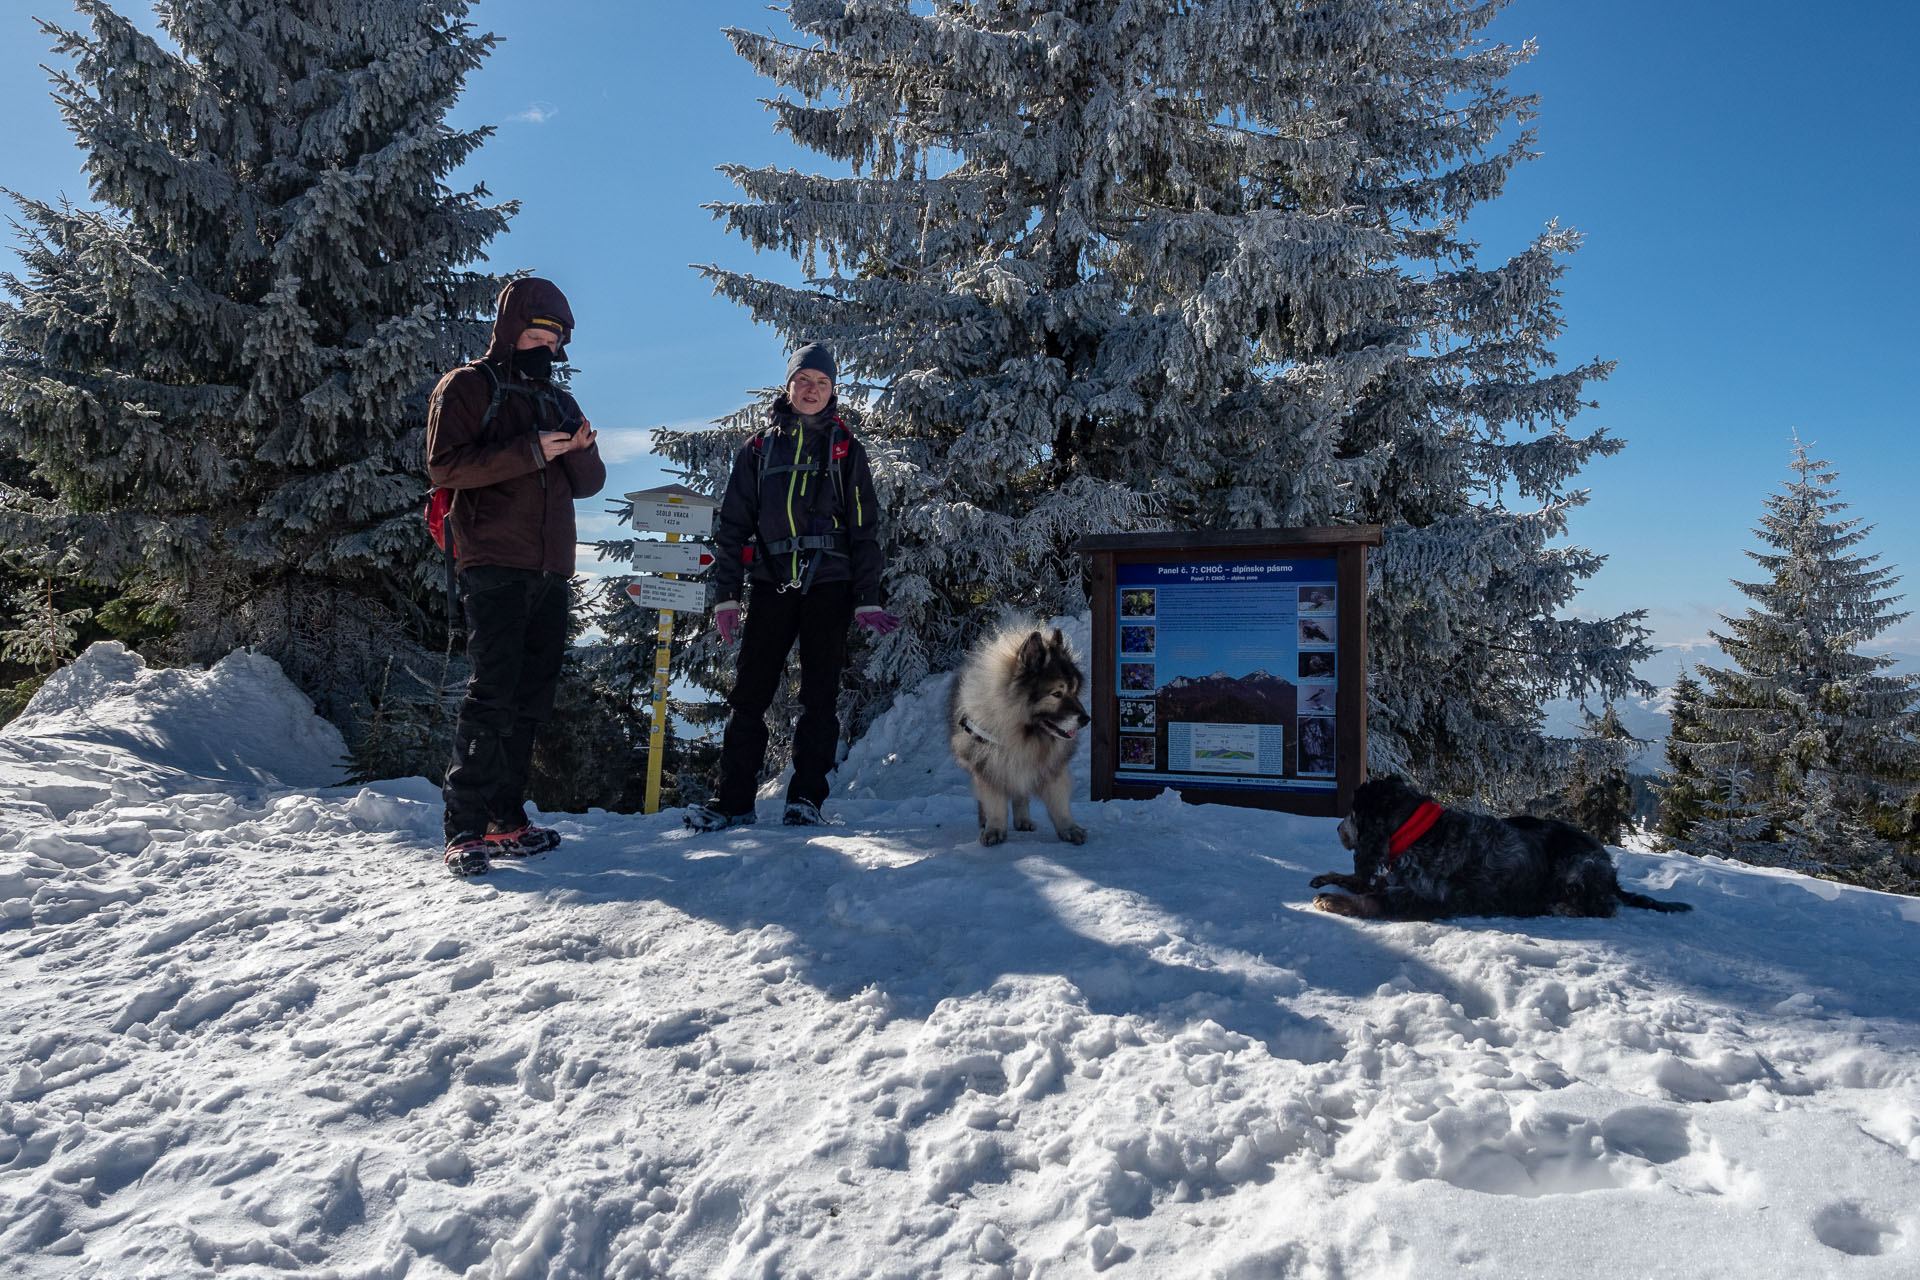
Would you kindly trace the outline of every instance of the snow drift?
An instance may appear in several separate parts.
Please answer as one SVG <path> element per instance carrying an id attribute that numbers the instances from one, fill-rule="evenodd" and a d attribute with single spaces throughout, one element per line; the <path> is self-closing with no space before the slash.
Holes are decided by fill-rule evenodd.
<path id="1" fill-rule="evenodd" d="M 0 1255 L 12 1275 L 109 1277 L 295 1273 L 339 1277 L 1085 1276 L 1224 1277 L 1910 1275 L 1920 1263 L 1920 903 L 1738 865 L 1622 852 L 1623 883 L 1695 904 L 1691 916 L 1366 925 L 1310 911 L 1309 876 L 1344 864 L 1330 822 L 1177 802 L 1076 804 L 1091 841 L 1078 849 L 1033 832 L 981 850 L 963 777 L 943 753 L 940 679 L 901 699 L 842 767 L 826 830 L 762 826 L 691 838 L 673 815 L 559 815 L 561 851 L 463 883 L 439 868 L 437 794 L 422 781 L 330 788 L 340 744 L 266 660 L 240 653 L 207 671 L 149 671 L 116 646 L 96 646 L 0 735 Z"/>

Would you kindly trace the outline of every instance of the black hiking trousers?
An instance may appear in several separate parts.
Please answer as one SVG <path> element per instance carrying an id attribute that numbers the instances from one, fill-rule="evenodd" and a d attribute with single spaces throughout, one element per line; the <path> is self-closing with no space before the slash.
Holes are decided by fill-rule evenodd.
<path id="1" fill-rule="evenodd" d="M 797 638 L 799 644 L 801 713 L 792 739 L 794 771 L 786 799 L 822 805 L 829 794 L 828 774 L 834 766 L 839 734 L 836 706 L 854 608 L 851 582 L 837 581 L 814 585 L 808 592 L 786 591 L 756 582 L 751 587 L 734 687 L 728 701 L 732 710 L 724 732 L 715 807 L 730 815 L 751 812 L 769 735 L 765 716 L 785 670 L 787 657 Z"/>
<path id="2" fill-rule="evenodd" d="M 459 594 L 465 616 L 470 676 L 455 724 L 452 758 L 443 788 L 447 840 L 482 835 L 491 820 L 510 830 L 526 822 L 524 806 L 535 731 L 552 713 L 566 643 L 570 588 L 569 578 L 555 573 L 498 566 L 479 566 L 459 571 Z"/>

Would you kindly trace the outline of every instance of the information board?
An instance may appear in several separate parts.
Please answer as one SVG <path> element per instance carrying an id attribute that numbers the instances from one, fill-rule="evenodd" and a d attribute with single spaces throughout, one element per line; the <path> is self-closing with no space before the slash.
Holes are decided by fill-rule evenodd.
<path id="1" fill-rule="evenodd" d="M 1331 528 L 1110 535 L 1084 538 L 1076 548 L 1090 558 L 1094 651 L 1092 758 L 1093 799 L 1144 797 L 1172 787 L 1189 800 L 1238 804 L 1323 815 L 1344 814 L 1365 770 L 1365 548 L 1382 540 L 1378 525 Z"/>
<path id="2" fill-rule="evenodd" d="M 1117 565 L 1114 590 L 1118 767 L 1132 784 L 1327 791 L 1335 788 L 1334 736 L 1338 682 L 1336 566 L 1331 558 L 1288 560 L 1260 559 Z"/>

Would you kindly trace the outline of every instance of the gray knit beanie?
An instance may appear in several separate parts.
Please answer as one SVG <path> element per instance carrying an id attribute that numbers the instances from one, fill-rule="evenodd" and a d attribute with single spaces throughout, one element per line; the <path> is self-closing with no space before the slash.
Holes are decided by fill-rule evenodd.
<path id="1" fill-rule="evenodd" d="M 837 382 L 837 367 L 831 350 L 822 343 L 806 343 L 791 354 L 787 368 L 787 381 L 791 381 L 796 373 L 804 369 L 822 372 L 832 381 Z"/>

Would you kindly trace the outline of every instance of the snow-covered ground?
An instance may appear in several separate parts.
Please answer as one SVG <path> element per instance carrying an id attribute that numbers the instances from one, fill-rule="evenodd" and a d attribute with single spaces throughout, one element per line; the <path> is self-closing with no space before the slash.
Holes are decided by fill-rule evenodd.
<path id="1" fill-rule="evenodd" d="M 940 682 L 905 700 L 851 754 L 827 830 L 764 825 L 693 839 L 675 814 L 560 816 L 561 851 L 464 882 L 439 867 L 437 793 L 419 780 L 362 788 L 329 786 L 341 744 L 270 663 L 241 653 L 205 672 L 154 671 L 103 645 L 56 678 L 0 741 L 0 1273 L 58 1278 L 294 1274 L 346 1277 L 780 1276 L 1503 1277 L 1915 1276 L 1920 1259 L 1920 902 L 1729 864 L 1622 852 L 1626 883 L 1696 905 L 1692 915 L 1368 925 L 1311 911 L 1310 875 L 1345 864 L 1330 822 L 1162 801 L 1076 806 L 1092 838 L 1078 849 L 1033 832 L 981 849 L 964 783 L 939 742 Z"/>

